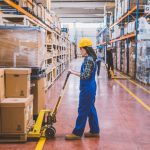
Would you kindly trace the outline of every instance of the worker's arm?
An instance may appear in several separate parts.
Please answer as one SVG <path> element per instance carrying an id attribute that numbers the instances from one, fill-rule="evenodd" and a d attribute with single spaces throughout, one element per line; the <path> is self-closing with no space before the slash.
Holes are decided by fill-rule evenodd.
<path id="1" fill-rule="evenodd" d="M 80 77 L 80 72 L 75 71 L 71 69 L 68 71 L 72 72 L 70 73 L 73 74 L 79 77 Z"/>
<path id="2" fill-rule="evenodd" d="M 94 67 L 94 62 L 92 57 L 87 57 L 84 62 L 83 72 L 81 73 L 80 78 L 83 80 L 88 80 L 92 75 L 92 74 Z"/>

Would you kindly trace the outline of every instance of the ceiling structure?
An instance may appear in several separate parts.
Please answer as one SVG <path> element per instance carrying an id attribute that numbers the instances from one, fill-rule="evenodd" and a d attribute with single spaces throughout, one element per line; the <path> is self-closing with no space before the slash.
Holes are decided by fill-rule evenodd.
<path id="1" fill-rule="evenodd" d="M 80 0 L 52 0 L 52 10 L 56 12 L 56 13 L 60 18 L 61 22 L 66 23 L 82 22 L 83 23 L 99 23 L 103 22 L 104 10 L 104 9 L 107 3 L 108 4 L 110 5 L 115 3 L 114 2 L 115 0 Z"/>

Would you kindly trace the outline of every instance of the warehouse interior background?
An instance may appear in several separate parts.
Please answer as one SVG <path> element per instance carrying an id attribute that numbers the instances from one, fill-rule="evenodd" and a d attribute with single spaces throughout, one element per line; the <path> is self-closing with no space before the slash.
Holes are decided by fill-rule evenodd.
<path id="1" fill-rule="evenodd" d="M 0 0 L 0 150 L 56 150 L 60 149 L 65 150 L 93 150 L 150 150 L 150 0 L 50 0 Z M 95 78 L 97 86 L 97 90 L 95 106 L 97 111 L 100 129 L 100 137 L 88 138 L 82 136 L 81 140 L 69 141 L 64 140 L 66 135 L 72 133 L 78 113 L 79 96 L 80 90 L 79 91 L 80 78 L 68 73 L 71 68 L 79 72 L 84 59 L 81 55 L 80 49 L 78 45 L 80 40 L 85 37 L 91 39 L 93 43 L 92 46 L 96 53 L 100 52 L 101 60 L 100 75 L 96 74 Z M 87 124 L 84 132 L 89 131 L 89 125 Z M 110 64 L 110 69 L 107 68 Z"/>

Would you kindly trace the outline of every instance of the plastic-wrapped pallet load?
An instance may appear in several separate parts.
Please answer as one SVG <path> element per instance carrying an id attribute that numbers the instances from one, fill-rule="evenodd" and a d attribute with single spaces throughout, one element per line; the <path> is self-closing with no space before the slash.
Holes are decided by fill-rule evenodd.
<path id="1" fill-rule="evenodd" d="M 0 46 L 0 66 L 11 67 L 43 67 L 45 62 L 44 63 L 46 50 L 45 45 L 45 30 L 42 29 L 38 27 L 0 27 Z"/>
<path id="2" fill-rule="evenodd" d="M 140 81 L 144 83 L 146 83 L 150 84 L 150 41 L 142 41 L 138 42 L 137 57 L 137 69 L 136 78 Z"/>
<path id="3" fill-rule="evenodd" d="M 129 46 L 129 76 L 134 77 L 135 75 L 135 41 L 133 40 L 134 41 L 130 41 Z"/>
<path id="4" fill-rule="evenodd" d="M 150 40 L 150 24 L 147 22 L 146 18 L 142 17 L 139 19 L 139 26 L 138 30 L 139 32 L 138 36 L 138 40 Z"/>
<path id="5" fill-rule="evenodd" d="M 139 42 L 138 41 L 137 57 L 137 73 L 136 75 L 137 79 L 144 83 L 146 83 L 150 84 L 150 24 L 148 23 L 146 18 L 142 17 L 139 20 L 139 26 L 138 30 L 139 30 L 138 38 Z"/>

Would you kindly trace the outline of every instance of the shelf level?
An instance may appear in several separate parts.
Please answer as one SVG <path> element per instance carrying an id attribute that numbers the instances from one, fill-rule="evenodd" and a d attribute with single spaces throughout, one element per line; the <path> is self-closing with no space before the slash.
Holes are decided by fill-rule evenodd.
<path id="1" fill-rule="evenodd" d="M 46 24 L 45 24 L 39 20 L 31 14 L 25 10 L 15 3 L 13 1 L 9 0 L 4 0 L 4 2 L 8 4 L 10 6 L 14 8 L 23 14 L 27 16 L 31 19 L 35 21 L 37 24 L 38 25 L 47 30 L 51 32 L 50 26 L 49 28 Z"/>
<path id="2" fill-rule="evenodd" d="M 101 46 L 106 44 L 106 42 L 102 42 L 104 43 L 97 44 L 97 46 Z"/>
<path id="3" fill-rule="evenodd" d="M 128 34 L 116 39 L 111 40 L 110 43 L 113 43 L 117 41 L 125 40 L 126 39 L 135 37 L 137 35 L 134 33 L 130 34 Z"/>
<path id="4" fill-rule="evenodd" d="M 110 30 L 112 28 L 123 20 L 129 15 L 133 13 L 135 10 L 136 12 L 137 6 L 135 6 L 130 10 L 129 9 L 128 13 L 124 14 L 122 17 L 113 24 L 110 26 Z"/>

